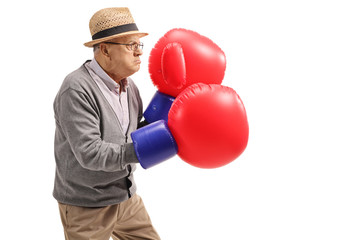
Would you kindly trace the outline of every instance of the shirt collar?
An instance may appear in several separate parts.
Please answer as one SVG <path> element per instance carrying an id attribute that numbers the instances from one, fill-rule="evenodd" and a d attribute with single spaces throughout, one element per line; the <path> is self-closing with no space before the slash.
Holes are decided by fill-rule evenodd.
<path id="1" fill-rule="evenodd" d="M 102 68 L 98 63 L 94 57 L 90 63 L 89 62 L 89 66 L 95 73 L 95 74 L 99 76 L 100 78 L 109 89 L 111 91 L 119 92 L 119 89 L 120 85 L 113 80 Z M 122 92 L 126 92 L 126 90 L 128 87 L 128 79 L 126 78 L 120 82 L 121 86 Z"/>

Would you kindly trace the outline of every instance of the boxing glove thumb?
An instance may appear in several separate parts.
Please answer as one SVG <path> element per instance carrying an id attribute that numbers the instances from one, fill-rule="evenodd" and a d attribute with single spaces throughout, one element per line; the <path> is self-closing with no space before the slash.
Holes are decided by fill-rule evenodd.
<path id="1" fill-rule="evenodd" d="M 161 59 L 161 65 L 164 82 L 169 85 L 170 88 L 181 89 L 185 86 L 186 82 L 186 68 L 185 59 L 182 47 L 180 43 L 174 42 L 175 43 L 170 43 L 166 45 L 163 51 Z"/>
<path id="2" fill-rule="evenodd" d="M 134 149 L 140 164 L 144 169 L 146 169 L 156 165 L 172 157 L 177 154 L 178 148 L 174 138 L 171 133 L 165 121 L 161 120 L 150 124 L 131 133 L 131 137 L 133 141 Z"/>

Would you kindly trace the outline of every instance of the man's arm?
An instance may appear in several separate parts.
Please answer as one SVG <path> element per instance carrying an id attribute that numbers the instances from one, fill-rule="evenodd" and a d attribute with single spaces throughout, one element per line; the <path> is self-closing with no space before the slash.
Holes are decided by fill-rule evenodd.
<path id="1" fill-rule="evenodd" d="M 55 108 L 59 124 L 77 160 L 82 167 L 94 171 L 101 171 L 112 172 L 121 170 L 131 163 L 138 163 L 133 144 L 131 143 L 127 143 L 120 145 L 106 142 L 101 139 L 100 124 L 100 120 L 96 112 L 89 102 L 86 95 L 78 91 L 71 89 L 69 89 L 63 92 Z"/>

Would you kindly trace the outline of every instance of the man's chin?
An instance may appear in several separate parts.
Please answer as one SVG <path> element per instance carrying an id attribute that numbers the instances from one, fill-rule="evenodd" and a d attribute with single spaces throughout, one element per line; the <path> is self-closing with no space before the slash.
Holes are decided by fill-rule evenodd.
<path id="1" fill-rule="evenodd" d="M 140 69 L 140 64 L 138 64 L 135 68 L 135 72 L 138 72 Z"/>

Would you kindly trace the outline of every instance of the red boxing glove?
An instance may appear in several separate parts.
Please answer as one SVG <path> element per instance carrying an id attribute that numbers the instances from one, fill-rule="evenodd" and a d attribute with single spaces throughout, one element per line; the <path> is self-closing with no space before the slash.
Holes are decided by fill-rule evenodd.
<path id="1" fill-rule="evenodd" d="M 159 40 L 151 52 L 149 60 L 149 70 L 152 81 L 159 91 L 154 96 L 144 113 L 144 117 L 147 122 L 151 123 L 161 119 L 167 121 L 168 112 L 176 96 L 187 87 L 195 83 L 221 84 L 225 72 L 226 64 L 226 60 L 224 52 L 214 43 L 209 39 L 191 30 L 179 29 L 172 29 L 163 36 Z"/>
<path id="2" fill-rule="evenodd" d="M 249 130 L 246 112 L 243 104 L 237 93 L 232 88 L 214 84 L 194 84 L 186 89 L 180 94 L 176 98 L 168 114 L 168 125 L 178 145 L 178 154 L 181 159 L 194 166 L 202 168 L 216 168 L 227 164 L 234 160 L 245 150 L 248 140 Z"/>
<path id="3" fill-rule="evenodd" d="M 151 51 L 149 61 L 149 70 L 152 81 L 159 91 L 165 94 L 175 97 L 183 90 L 187 87 L 195 83 L 220 84 L 224 77 L 226 65 L 226 60 L 224 52 L 212 41 L 208 38 L 190 30 L 182 29 L 172 29 L 165 34 L 157 43 Z"/>

